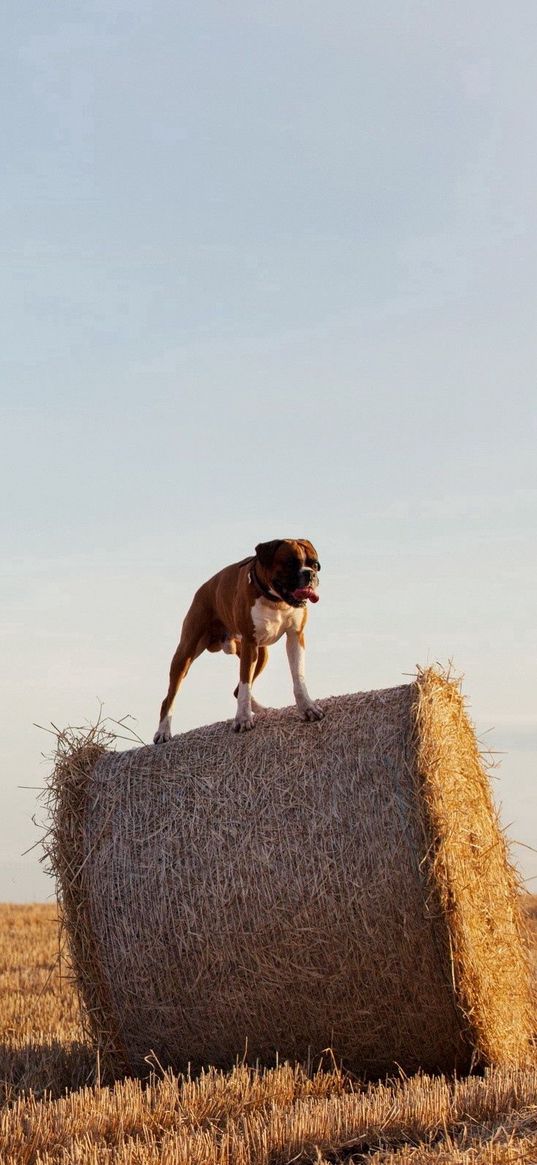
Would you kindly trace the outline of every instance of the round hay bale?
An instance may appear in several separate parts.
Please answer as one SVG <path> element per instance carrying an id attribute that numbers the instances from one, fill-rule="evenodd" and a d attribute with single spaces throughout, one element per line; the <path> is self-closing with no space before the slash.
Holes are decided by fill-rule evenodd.
<path id="1" fill-rule="evenodd" d="M 164 1066 L 231 1065 L 237 1057 L 274 1063 L 275 1056 L 310 1061 L 328 1048 L 352 1070 L 376 1074 L 392 1069 L 465 1070 L 478 1063 L 523 1063 L 530 1054 L 533 1015 L 530 969 L 516 876 L 508 861 L 489 786 L 458 684 L 430 669 L 402 687 L 325 699 L 323 722 L 303 725 L 292 708 L 260 714 L 255 731 L 238 737 L 225 722 L 188 732 L 166 744 L 113 753 L 97 729 L 84 738 L 62 733 L 51 788 L 54 818 L 47 851 L 58 880 L 72 963 L 94 1038 L 115 1071 L 143 1071 L 151 1054 Z"/>

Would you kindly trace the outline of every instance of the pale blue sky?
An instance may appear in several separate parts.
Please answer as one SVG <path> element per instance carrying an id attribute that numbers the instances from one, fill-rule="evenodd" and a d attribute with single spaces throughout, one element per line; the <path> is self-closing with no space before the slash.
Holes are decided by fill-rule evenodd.
<path id="1" fill-rule="evenodd" d="M 0 899 L 42 898 L 52 891 L 33 854 L 19 856 L 35 839 L 35 793 L 18 787 L 43 784 L 48 740 L 31 725 L 91 721 L 103 700 L 105 715 L 133 715 L 140 736 L 151 739 L 181 621 L 196 585 L 225 563 L 247 555 L 258 540 L 303 535 L 316 543 L 323 564 L 321 602 L 311 613 L 308 652 L 309 687 L 314 696 L 402 683 L 418 663 L 454 660 L 484 744 L 504 754 L 494 787 L 512 837 L 537 847 L 535 552 L 537 506 L 535 353 L 537 164 L 535 150 L 537 9 L 532 2 L 314 2 L 184 3 L 144 0 L 23 2 L 5 20 L 2 50 L 2 338 L 2 680 L 3 800 Z M 232 715 L 236 663 L 207 655 L 195 664 L 176 707 L 175 730 Z M 284 648 L 279 644 L 258 689 L 267 703 L 288 704 L 291 693 Z M 537 854 L 520 846 L 515 855 L 527 877 L 537 877 Z"/>

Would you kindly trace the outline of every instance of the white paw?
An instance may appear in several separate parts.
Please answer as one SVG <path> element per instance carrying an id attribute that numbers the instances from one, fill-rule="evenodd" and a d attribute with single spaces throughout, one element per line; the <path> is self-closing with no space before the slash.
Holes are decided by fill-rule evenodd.
<path id="1" fill-rule="evenodd" d="M 239 733 L 248 731 L 254 728 L 254 719 L 253 714 L 247 714 L 237 715 L 234 721 L 233 728 L 235 732 Z"/>
<path id="2" fill-rule="evenodd" d="M 161 722 L 153 738 L 153 744 L 167 743 L 172 738 L 171 725 L 171 721 L 169 716 L 166 716 Z"/>
<path id="3" fill-rule="evenodd" d="M 168 742 L 171 738 L 171 734 L 162 732 L 158 729 L 153 738 L 154 745 Z"/>
<path id="4" fill-rule="evenodd" d="M 313 702 L 299 706 L 299 711 L 302 718 L 306 721 L 310 722 L 322 719 L 324 717 L 324 713 L 320 706 Z"/>

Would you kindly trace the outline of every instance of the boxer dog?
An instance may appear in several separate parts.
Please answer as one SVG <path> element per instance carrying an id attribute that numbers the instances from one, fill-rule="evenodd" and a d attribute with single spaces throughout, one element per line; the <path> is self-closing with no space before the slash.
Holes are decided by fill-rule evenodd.
<path id="1" fill-rule="evenodd" d="M 171 663 L 169 689 L 161 707 L 159 727 L 154 737 L 155 745 L 171 739 L 171 712 L 176 694 L 192 663 L 205 650 L 212 652 L 222 651 L 240 657 L 240 681 L 235 691 L 238 706 L 233 729 L 242 733 L 254 727 L 254 713 L 262 708 L 252 697 L 252 685 L 267 663 L 269 647 L 285 634 L 287 651 L 296 703 L 302 719 L 313 721 L 323 717 L 321 707 L 311 700 L 306 687 L 304 629 L 307 618 L 307 601 L 317 603 L 318 573 L 320 566 L 315 548 L 308 540 L 277 539 L 257 545 L 254 556 L 224 568 L 201 586 L 195 595 L 183 624 L 180 641 Z"/>

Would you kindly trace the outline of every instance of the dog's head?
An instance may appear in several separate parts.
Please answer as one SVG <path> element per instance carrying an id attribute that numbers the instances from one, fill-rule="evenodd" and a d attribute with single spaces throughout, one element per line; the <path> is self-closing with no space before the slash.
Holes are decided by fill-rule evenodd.
<path id="1" fill-rule="evenodd" d="M 317 602 L 318 574 L 321 568 L 315 548 L 308 540 L 278 539 L 260 544 L 256 547 L 256 565 L 260 576 L 267 586 L 278 594 L 285 600 L 291 597 L 296 603 L 306 601 Z"/>

